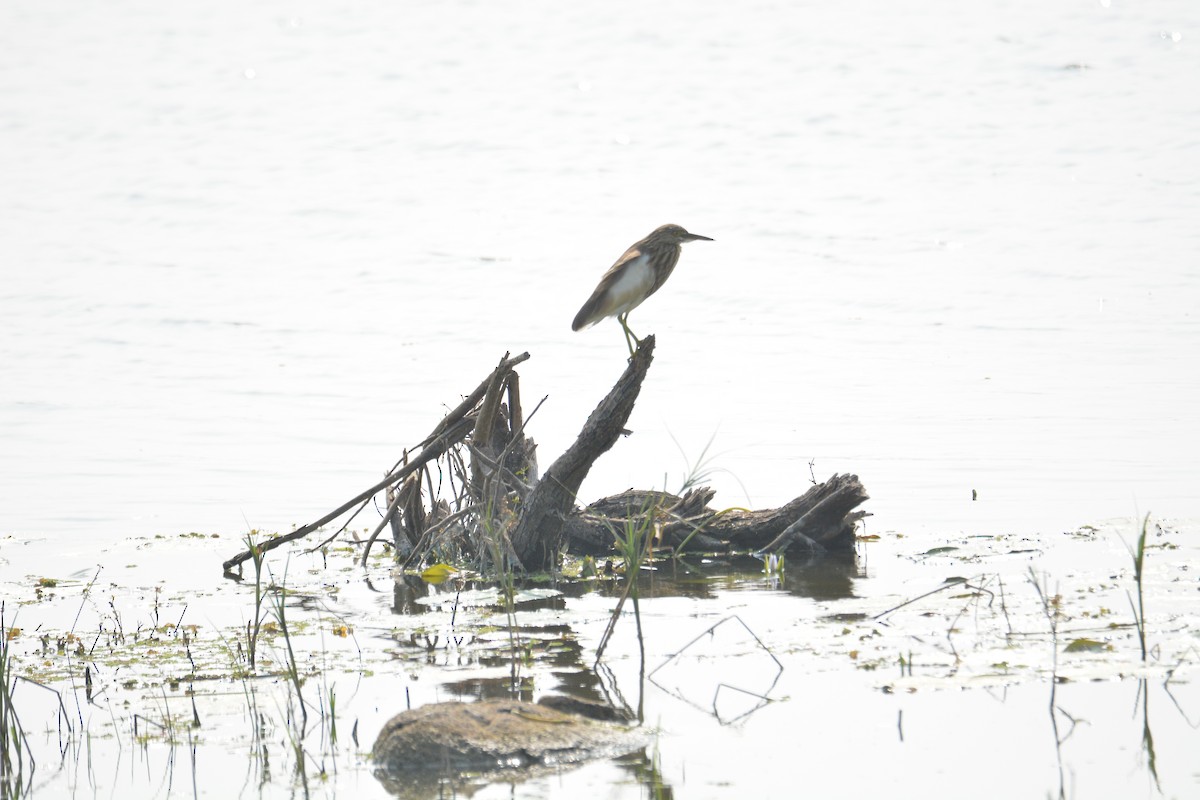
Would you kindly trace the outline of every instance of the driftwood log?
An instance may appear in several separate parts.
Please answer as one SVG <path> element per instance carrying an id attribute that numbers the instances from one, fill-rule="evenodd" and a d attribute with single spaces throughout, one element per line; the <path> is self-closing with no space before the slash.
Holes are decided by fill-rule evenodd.
<path id="1" fill-rule="evenodd" d="M 657 517 L 663 545 L 673 548 L 682 546 L 701 551 L 781 552 L 791 549 L 808 553 L 851 549 L 854 545 L 856 524 L 867 512 L 853 510 L 869 498 L 856 475 L 836 474 L 825 482 L 813 485 L 808 491 L 779 508 L 753 511 L 744 509 L 714 510 L 708 506 L 716 492 L 708 487 L 691 490 L 681 497 L 667 493 L 632 490 L 594 502 L 584 509 L 572 511 L 565 524 L 565 532 L 572 554 L 603 555 L 612 549 L 614 520 L 639 519 L 650 513 Z"/>
<path id="2" fill-rule="evenodd" d="M 303 537 L 353 510 L 348 520 L 322 544 L 335 539 L 378 494 L 387 508 L 364 546 L 363 563 L 379 533 L 388 528 L 399 561 L 412 566 L 429 558 L 476 563 L 482 571 L 501 566 L 529 572 L 556 570 L 563 551 L 587 556 L 612 552 L 615 535 L 630 520 L 652 527 L 657 545 L 676 550 L 765 552 L 847 550 L 853 547 L 855 525 L 867 513 L 856 509 L 869 497 L 855 475 L 835 475 L 779 508 L 757 511 L 709 508 L 714 492 L 707 487 L 692 488 L 681 497 L 662 492 L 631 490 L 579 509 L 575 503 L 579 489 L 595 461 L 629 431 L 625 428 L 653 359 L 655 339 L 649 335 L 639 346 L 618 380 L 587 419 L 573 444 L 539 477 L 535 444 L 524 431 L 540 404 L 528 415 L 524 414 L 516 366 L 529 358 L 528 353 L 502 359 L 493 371 L 420 442 L 404 454 L 382 480 L 314 522 L 243 551 L 223 563 L 227 573 L 258 554 Z"/>

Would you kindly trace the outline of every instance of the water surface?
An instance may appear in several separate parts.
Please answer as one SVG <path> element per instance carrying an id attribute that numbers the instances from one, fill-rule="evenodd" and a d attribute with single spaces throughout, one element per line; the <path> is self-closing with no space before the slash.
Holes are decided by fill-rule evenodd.
<path id="1" fill-rule="evenodd" d="M 29 602 L 37 576 L 73 580 L 71 602 L 21 609 L 24 629 L 70 630 L 81 591 L 101 564 L 116 596 L 170 594 L 208 592 L 187 610 L 228 635 L 246 618 L 247 589 L 220 584 L 218 565 L 246 530 L 288 531 L 371 485 L 508 351 L 532 353 L 521 372 L 528 404 L 549 397 L 529 426 L 545 465 L 564 449 L 626 362 L 615 322 L 573 335 L 568 324 L 601 273 L 630 243 L 667 221 L 716 239 L 689 245 L 670 284 L 630 318 L 636 332 L 657 334 L 657 355 L 625 439 L 600 461 L 580 492 L 586 502 L 633 486 L 674 488 L 696 467 L 708 471 L 720 505 L 777 506 L 834 472 L 857 472 L 872 496 L 867 531 L 899 545 L 871 553 L 850 597 L 818 601 L 760 586 L 651 608 L 670 628 L 697 634 L 733 601 L 779 653 L 804 652 L 817 614 L 875 613 L 967 569 L 913 573 L 917 555 L 978 535 L 1038 543 L 1006 580 L 1021 581 L 1029 561 L 1090 585 L 1126 567 L 1114 533 L 1133 536 L 1133 516 L 1149 511 L 1185 540 L 1200 517 L 1199 408 L 1200 120 L 1200 11 L 1193 3 L 823 4 L 612 3 L 295 3 L 5 5 L 0 11 L 0 241 L 0 580 L 11 602 Z M 768 791 L 801 751 L 817 766 L 840 762 L 864 785 L 822 784 L 825 793 L 855 796 L 904 785 L 990 786 L 957 719 L 1028 749 L 1029 774 L 1004 769 L 1006 797 L 1057 791 L 1045 663 L 1004 689 L 884 695 L 886 682 L 841 654 L 813 669 L 789 658 L 771 703 L 742 728 L 707 727 L 664 704 L 662 728 L 699 734 L 664 750 L 662 770 L 682 797 Z M 1153 790 L 1136 730 L 1123 728 L 1073 763 L 1076 797 Z M 1077 688 L 1080 704 L 1134 729 L 1132 665 Z M 369 714 L 354 701 L 365 741 L 413 681 L 378 666 L 362 692 L 389 698 Z M 1082 568 L 1062 549 L 1065 534 L 1117 517 L 1101 556 Z M 194 531 L 212 535 L 172 561 L 126 558 L 126 550 Z M 1194 733 L 1156 727 L 1164 775 L 1194 752 Z M 159 793 L 127 774 L 127 759 L 112 782 L 72 777 L 75 792 Z M 580 647 L 593 647 L 612 598 L 598 595 L 581 607 Z M 569 797 L 579 786 L 619 784 L 609 764 L 538 790 Z M 330 785 L 364 797 L 379 787 L 365 769 L 347 770 Z M 1196 615 L 1159 618 L 1181 658 Z M 1168 797 L 1195 791 L 1195 775 L 1182 768 L 1162 786 Z M 753 767 L 733 774 L 718 757 L 737 743 Z M 1172 708 L 1161 696 L 1165 654 L 1152 672 L 1152 709 Z M 1194 594 L 1185 558 L 1162 568 Z M 382 609 L 366 602 L 346 612 L 365 627 Z M 95 635 L 109 612 L 97 598 L 85 625 Z M 894 664 L 918 619 L 879 658 Z M 262 793 L 293 791 L 281 766 Z M 224 794 L 213 765 L 196 791 Z M 654 655 L 664 658 L 679 642 L 656 633 Z M 1113 729 L 1098 723 L 1080 728 L 1075 743 Z M 199 748 L 197 758 L 225 764 L 225 750 Z M 160 692 L 133 690 L 147 715 Z M 778 750 L 780 726 L 805 739 Z M 128 612 L 149 626 L 152 600 Z M 1121 582 L 1109 611 L 1127 614 Z"/>

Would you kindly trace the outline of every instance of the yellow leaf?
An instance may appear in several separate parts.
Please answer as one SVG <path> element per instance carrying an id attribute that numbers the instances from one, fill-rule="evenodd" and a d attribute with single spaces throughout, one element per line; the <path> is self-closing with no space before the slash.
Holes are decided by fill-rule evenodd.
<path id="1" fill-rule="evenodd" d="M 1070 653 L 1081 652 L 1102 652 L 1107 650 L 1111 650 L 1111 646 L 1106 643 L 1087 638 L 1079 638 L 1072 641 L 1066 646 L 1065 651 Z"/>
<path id="2" fill-rule="evenodd" d="M 443 563 L 439 563 L 429 567 L 421 573 L 421 577 L 425 582 L 435 584 L 442 583 L 457 573 L 457 570 L 450 566 Z"/>

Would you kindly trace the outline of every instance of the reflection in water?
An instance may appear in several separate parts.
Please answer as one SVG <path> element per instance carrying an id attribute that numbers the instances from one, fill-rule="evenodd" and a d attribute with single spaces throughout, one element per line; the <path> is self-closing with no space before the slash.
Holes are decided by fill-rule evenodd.
<path id="1" fill-rule="evenodd" d="M 715 624 L 688 643 L 650 674 L 650 680 L 669 694 L 713 716 L 724 725 L 744 719 L 771 701 L 770 695 L 783 671 L 783 666 L 771 651 L 740 617 L 733 615 Z"/>
<path id="2" fill-rule="evenodd" d="M 448 617 L 449 629 L 436 634 L 424 629 L 394 636 L 397 644 L 410 652 L 412 658 L 424 658 L 437 665 L 450 661 L 477 666 L 486 672 L 439 685 L 454 700 L 473 702 L 492 699 L 514 699 L 532 703 L 540 694 L 545 701 L 545 685 L 539 689 L 533 668 L 543 668 L 556 679 L 561 709 L 576 713 L 582 706 L 611 712 L 610 720 L 628 720 L 634 717 L 616 686 L 615 676 L 604 667 L 589 669 L 584 662 L 584 650 L 572 625 L 555 622 L 514 626 L 507 630 L 496 630 L 494 622 L 498 615 L 509 621 L 502 598 L 487 581 L 463 581 L 447 592 L 404 578 L 397 580 L 392 611 L 403 615 L 406 610 L 417 619 L 430 619 L 432 610 Z M 585 761 L 497 769 L 485 772 L 462 772 L 445 765 L 440 769 L 420 765 L 402 774 L 378 768 L 374 774 L 389 793 L 403 798 L 468 797 L 496 783 L 517 795 L 517 786 L 538 778 L 561 774 L 580 766 L 590 757 L 585 750 L 579 757 Z M 673 790 L 664 783 L 657 760 L 641 747 L 612 760 L 613 764 L 629 772 L 655 797 L 673 797 Z M 541 613 L 563 611 L 566 607 L 564 596 L 531 581 L 516 589 L 513 602 L 524 617 L 536 620 Z M 594 751 L 601 761 L 613 754 Z"/>
<path id="3" fill-rule="evenodd" d="M 585 700 L 630 708 L 613 681 L 605 682 L 584 660 L 583 649 L 569 623 L 517 626 L 515 639 L 487 630 L 477 614 L 460 614 L 459 598 L 470 595 L 474 610 L 492 614 L 503 609 L 493 581 L 462 580 L 449 587 L 435 588 L 413 574 L 395 577 L 391 613 L 416 618 L 438 608 L 451 611 L 448 628 L 423 628 L 394 636 L 397 646 L 411 658 L 421 652 L 426 664 L 509 668 L 511 676 L 480 678 L 447 685 L 452 694 L 463 699 L 506 698 L 530 699 L 533 686 L 518 677 L 522 661 L 548 668 L 564 691 Z M 707 630 L 652 672 L 653 681 L 663 689 L 725 722 L 744 717 L 766 703 L 783 667 L 741 618 L 730 617 Z M 854 597 L 854 580 L 864 577 L 854 553 L 822 556 L 787 563 L 782 574 L 767 577 L 759 557 L 734 555 L 660 560 L 638 574 L 638 592 L 643 599 L 672 598 L 713 599 L 723 592 L 771 589 L 823 601 Z M 525 581 L 517 583 L 516 605 L 523 614 L 566 611 L 570 600 L 592 595 L 616 599 L 626 590 L 624 577 L 614 573 L 611 578 L 557 581 L 550 590 L 543 582 Z M 694 673 L 706 675 L 700 686 L 690 676 Z M 640 685 L 636 705 L 640 707 L 644 698 Z M 644 663 L 638 673 L 644 679 Z"/>
<path id="4" fill-rule="evenodd" d="M 783 587 L 789 594 L 821 601 L 854 598 L 853 581 L 865 577 L 854 552 L 846 553 L 831 553 L 818 557 L 812 557 L 802 563 L 795 563 L 790 559 L 786 565 L 783 578 Z"/>
<path id="5" fill-rule="evenodd" d="M 828 553 L 803 559 L 788 559 L 781 577 L 766 576 L 763 560 L 749 555 L 685 557 L 657 561 L 639 573 L 638 589 L 641 599 L 676 597 L 692 599 L 714 599 L 720 592 L 771 589 L 781 589 L 791 595 L 823 601 L 854 598 L 854 581 L 865 577 L 855 553 Z M 624 591 L 624 579 L 615 575 L 610 579 L 560 583 L 557 587 L 565 597 L 580 597 L 595 592 L 606 597 L 619 597 Z M 598 571 L 604 575 L 611 571 L 602 563 Z"/>
<path id="6" fill-rule="evenodd" d="M 781 575 L 766 576 L 762 559 L 747 555 L 665 559 L 653 563 L 638 573 L 638 592 L 641 599 L 681 598 L 711 600 L 721 592 L 772 589 L 780 589 L 794 596 L 826 601 L 854 598 L 854 580 L 866 577 L 854 553 L 832 553 L 787 562 Z M 523 612 L 567 610 L 566 601 L 595 593 L 603 597 L 619 598 L 625 592 L 625 580 L 610 564 L 598 570 L 607 577 L 578 580 L 561 579 L 551 583 L 549 592 L 544 582 L 516 580 L 518 609 Z M 403 616 L 428 614 L 436 604 L 428 602 L 437 590 L 416 575 L 402 574 L 394 580 L 391 613 Z M 445 604 L 454 607 L 461 593 L 487 593 L 498 589 L 494 581 L 462 580 L 441 591 Z"/>
<path id="7" fill-rule="evenodd" d="M 448 682 L 440 685 L 451 695 L 451 699 L 463 701 L 477 701 L 491 699 L 512 699 L 530 702 L 534 701 L 534 680 L 527 676 L 514 683 L 509 675 L 498 677 L 473 677 L 458 681 Z"/>
<path id="8" fill-rule="evenodd" d="M 450 587 L 433 588 L 416 576 L 401 575 L 394 582 L 391 612 L 416 619 L 438 611 L 448 627 L 426 626 L 393 636 L 404 657 L 436 664 L 476 665 L 492 672 L 442 684 L 444 691 L 457 700 L 514 699 L 531 701 L 541 693 L 530 670 L 544 667 L 557 683 L 556 690 L 572 698 L 613 709 L 620 717 L 642 719 L 646 676 L 645 662 L 639 663 L 636 702 L 630 703 L 607 664 L 585 664 L 585 652 L 572 625 L 559 622 L 521 625 L 510 631 L 496 631 L 492 621 L 504 608 L 494 582 L 463 580 Z M 664 691 L 712 715 L 723 725 L 744 719 L 772 701 L 770 695 L 784 670 L 782 664 L 742 619 L 733 615 L 715 624 L 654 670 L 649 678 Z M 764 589 L 820 599 L 852 598 L 854 580 L 862 576 L 854 556 L 790 563 L 783 575 L 766 577 L 762 560 L 746 556 L 662 560 L 637 575 L 637 588 L 642 599 L 679 598 L 712 599 L 725 592 Z M 515 602 L 523 617 L 537 619 L 537 614 L 563 612 L 571 600 L 591 595 L 617 599 L 625 590 L 625 577 L 608 571 L 612 578 L 568 581 L 560 580 L 549 590 L 544 583 L 528 581 L 517 584 Z M 423 796 L 448 787 L 466 796 L 490 782 L 515 784 L 511 772 L 466 778 L 444 774 L 435 782 L 380 775 L 387 789 L 400 796 Z M 656 759 L 639 750 L 614 762 L 634 775 L 652 796 L 671 797 L 674 791 L 665 785 Z"/>
<path id="9" fill-rule="evenodd" d="M 1067 797 L 1065 781 L 1065 773 L 1062 746 L 1075 730 L 1076 719 L 1058 706 L 1056 697 L 1058 681 L 1057 675 L 1052 675 L 1050 683 L 1051 686 L 1049 708 L 1052 732 L 1054 737 L 1058 779 L 1058 789 L 1057 796 L 1059 800 L 1063 800 Z M 1061 731 L 1058 720 L 1060 714 L 1070 722 L 1070 727 L 1064 735 Z"/>
<path id="10" fill-rule="evenodd" d="M 1161 788 L 1157 766 L 1157 760 L 1150 723 L 1149 700 L 1149 689 L 1147 679 L 1143 677 L 1138 681 L 1137 698 L 1135 702 L 1135 709 L 1140 699 L 1142 711 L 1142 737 L 1141 746 L 1146 755 L 1148 770 L 1153 778 L 1156 787 L 1161 793 Z"/>
<path id="11" fill-rule="evenodd" d="M 610 570 L 611 578 L 557 581 L 551 589 L 543 582 L 518 582 L 514 600 L 521 617 L 537 623 L 497 631 L 494 620 L 505 611 L 495 583 L 466 579 L 450 586 L 432 587 L 415 576 L 398 576 L 393 589 L 391 613 L 435 623 L 394 635 L 396 644 L 411 657 L 432 664 L 475 665 L 488 671 L 440 686 L 456 700 L 515 699 L 532 701 L 547 690 L 536 681 L 538 668 L 553 677 L 556 691 L 574 699 L 612 709 L 619 717 L 642 719 L 646 680 L 725 725 L 744 720 L 772 701 L 771 694 L 783 673 L 783 665 L 740 616 L 725 617 L 688 643 L 647 676 L 645 663 L 638 664 L 636 697 L 625 697 L 612 670 L 603 662 L 591 665 L 571 623 L 545 622 L 545 612 L 559 617 L 575 600 L 587 596 L 618 599 L 626 589 L 625 577 Z M 854 581 L 863 576 L 854 555 L 787 563 L 784 573 L 767 577 L 762 560 L 747 556 L 700 557 L 662 560 L 637 574 L 638 592 L 643 599 L 681 598 L 713 599 L 731 591 L 770 591 L 823 600 L 854 597 Z M 380 776 L 387 789 L 400 796 L 430 796 L 428 792 L 448 789 L 466 797 L 489 782 L 515 784 L 512 772 L 480 776 L 441 775 L 435 784 L 392 776 Z M 631 772 L 652 796 L 671 797 L 674 791 L 664 783 L 657 758 L 641 750 L 612 762 Z"/>
<path id="12" fill-rule="evenodd" d="M 577 764 L 567 764 L 551 767 L 534 767 L 521 770 L 503 769 L 475 774 L 446 771 L 420 771 L 407 774 L 399 774 L 377 769 L 374 774 L 387 792 L 395 797 L 407 800 L 430 800 L 434 798 L 469 798 L 491 786 L 508 787 L 508 795 L 514 797 L 524 796 L 520 788 L 528 781 L 555 776 L 583 765 Z M 671 800 L 674 796 L 673 788 L 666 782 L 656 756 L 648 755 L 644 748 L 610 759 L 614 765 L 629 772 L 633 779 L 645 788 L 649 797 Z"/>
<path id="13" fill-rule="evenodd" d="M 657 800 L 673 800 L 674 796 L 673 788 L 668 784 L 662 773 L 656 751 L 653 757 L 647 757 L 644 750 L 614 759 L 615 763 L 631 772 L 634 779 L 647 789 L 648 796 Z"/>
<path id="14" fill-rule="evenodd" d="M 1062 746 L 1074 731 L 1076 722 L 1075 718 L 1060 708 L 1057 703 L 1058 672 L 1059 624 L 1064 618 L 1061 607 L 1061 595 L 1051 594 L 1047 586 L 1048 577 L 1043 576 L 1040 583 L 1037 574 L 1031 566 L 1028 577 L 1038 598 L 1042 612 L 1049 624 L 1052 658 L 1050 680 L 1050 692 L 1048 709 L 1054 741 L 1058 779 L 1058 790 L 1057 797 L 1061 800 L 1065 800 L 1066 796 L 1065 773 Z M 1060 731 L 1059 718 L 1060 714 L 1070 721 L 1071 726 L 1064 736 Z"/>
<path id="15" fill-rule="evenodd" d="M 400 574 L 395 579 L 393 587 L 393 596 L 392 613 L 401 615 L 422 614 L 429 610 L 428 606 L 415 602 L 420 598 L 426 597 L 429 593 L 431 587 L 418 576 L 406 574 Z"/>

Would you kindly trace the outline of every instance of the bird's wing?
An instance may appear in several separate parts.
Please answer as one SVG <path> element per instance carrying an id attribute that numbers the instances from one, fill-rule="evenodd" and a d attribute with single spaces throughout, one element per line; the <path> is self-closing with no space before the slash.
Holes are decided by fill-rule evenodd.
<path id="1" fill-rule="evenodd" d="M 604 286 L 607 281 L 624 267 L 628 263 L 642 257 L 643 254 L 640 248 L 643 243 L 639 242 L 631 246 L 604 274 L 601 279 L 599 286 Z"/>
<path id="2" fill-rule="evenodd" d="M 654 273 L 649 264 L 649 258 L 636 247 L 631 248 L 604 274 L 592 295 L 578 313 L 572 327 L 576 330 L 592 325 L 607 317 L 627 312 L 647 297 L 654 285 Z"/>

